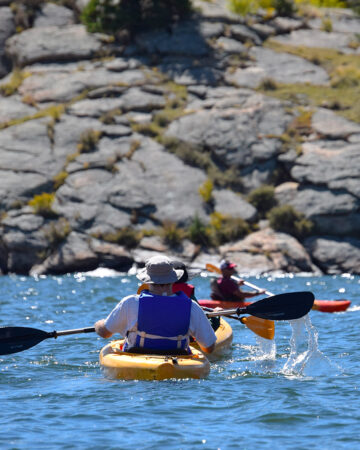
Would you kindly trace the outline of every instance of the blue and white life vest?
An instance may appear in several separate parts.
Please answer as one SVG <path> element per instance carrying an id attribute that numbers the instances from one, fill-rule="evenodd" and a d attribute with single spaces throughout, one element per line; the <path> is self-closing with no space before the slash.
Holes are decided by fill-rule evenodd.
<path id="1" fill-rule="evenodd" d="M 175 295 L 171 296 L 162 296 L 153 294 L 145 290 L 140 293 L 139 299 L 138 322 L 137 326 L 136 347 L 155 350 L 187 350 L 189 345 L 189 330 L 191 310 L 191 301 L 183 292 L 179 292 Z"/>

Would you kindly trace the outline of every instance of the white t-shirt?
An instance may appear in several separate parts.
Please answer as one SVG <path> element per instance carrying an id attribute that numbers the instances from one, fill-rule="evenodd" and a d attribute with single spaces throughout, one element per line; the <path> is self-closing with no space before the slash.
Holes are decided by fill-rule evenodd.
<path id="1" fill-rule="evenodd" d="M 135 346 L 136 336 L 136 328 L 138 317 L 139 299 L 139 295 L 131 295 L 123 298 L 111 312 L 105 320 L 105 327 L 112 333 L 119 333 L 125 337 L 128 332 L 127 340 L 129 347 Z M 195 338 L 203 347 L 209 347 L 215 343 L 216 337 L 214 332 L 207 318 L 199 305 L 194 301 L 192 300 L 190 317 L 189 334 Z"/>

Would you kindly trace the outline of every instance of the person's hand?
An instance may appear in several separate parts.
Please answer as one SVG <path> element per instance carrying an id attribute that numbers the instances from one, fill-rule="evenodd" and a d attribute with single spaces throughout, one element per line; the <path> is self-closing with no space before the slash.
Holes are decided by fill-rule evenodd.
<path id="1" fill-rule="evenodd" d="M 238 284 L 239 286 L 243 285 L 245 281 L 242 279 L 238 279 Z"/>

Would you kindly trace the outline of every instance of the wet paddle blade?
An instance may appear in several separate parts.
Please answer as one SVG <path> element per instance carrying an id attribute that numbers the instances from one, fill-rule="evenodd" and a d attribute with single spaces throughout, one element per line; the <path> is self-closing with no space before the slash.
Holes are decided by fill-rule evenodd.
<path id="1" fill-rule="evenodd" d="M 0 327 L 0 355 L 5 355 L 20 352 L 30 348 L 36 345 L 40 342 L 49 337 L 52 337 L 50 333 L 40 330 L 32 328 L 24 327 Z"/>
<path id="2" fill-rule="evenodd" d="M 260 300 L 245 307 L 238 308 L 238 314 L 248 314 L 265 319 L 274 320 L 293 320 L 304 316 L 311 310 L 314 303 L 314 296 L 312 292 L 303 291 L 305 292 L 295 292 L 280 294 Z"/>
<path id="3" fill-rule="evenodd" d="M 207 263 L 206 266 L 206 270 L 220 274 L 222 273 L 221 270 L 221 269 L 214 265 L 209 263 Z"/>
<path id="4" fill-rule="evenodd" d="M 262 319 L 254 316 L 249 316 L 247 317 L 242 317 L 240 320 L 245 326 L 258 335 L 263 338 L 270 340 L 274 339 L 275 329 L 274 322 L 271 320 Z"/>

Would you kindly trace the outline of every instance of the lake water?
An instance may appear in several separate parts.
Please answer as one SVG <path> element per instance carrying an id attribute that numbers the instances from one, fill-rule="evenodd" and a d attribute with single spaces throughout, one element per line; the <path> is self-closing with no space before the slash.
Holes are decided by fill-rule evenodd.
<path id="1" fill-rule="evenodd" d="M 360 413 L 359 402 L 360 372 L 359 331 L 360 309 L 360 277 L 344 275 L 320 277 L 247 278 L 250 282 L 276 293 L 309 290 L 319 299 L 348 298 L 353 303 L 347 312 L 334 314 L 311 311 L 308 320 L 293 323 L 277 322 L 274 343 L 260 339 L 240 322 L 232 321 L 234 340 L 231 353 L 212 364 L 209 378 L 202 380 L 130 381 L 112 381 L 104 378 L 98 363 L 99 350 L 107 342 L 94 334 L 81 334 L 49 339 L 24 352 L 0 357 L 0 449 L 160 449 L 327 449 L 360 448 Z M 102 269 L 94 273 L 41 277 L 4 276 L 0 278 L 1 326 L 28 326 L 48 331 L 88 327 L 108 313 L 122 297 L 134 292 L 139 284 L 134 276 L 114 275 Z M 209 298 L 209 278 L 199 277 L 193 280 L 198 298 Z"/>

